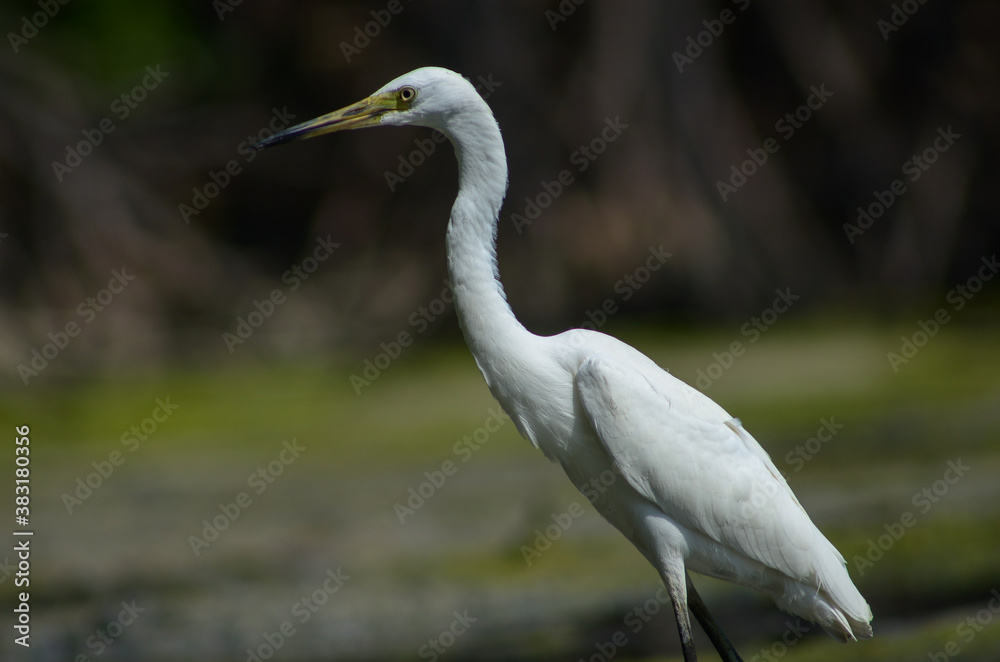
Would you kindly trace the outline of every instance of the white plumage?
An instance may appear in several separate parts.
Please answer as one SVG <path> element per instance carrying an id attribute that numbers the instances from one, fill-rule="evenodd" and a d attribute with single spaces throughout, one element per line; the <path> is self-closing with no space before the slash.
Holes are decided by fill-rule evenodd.
<path id="1" fill-rule="evenodd" d="M 448 265 L 462 331 L 490 389 L 524 437 L 561 465 L 579 490 L 612 468 L 617 479 L 594 503 L 598 511 L 627 537 L 659 571 L 672 598 L 686 658 L 694 659 L 687 604 L 691 597 L 685 569 L 744 585 L 771 594 L 780 608 L 816 622 L 840 641 L 871 637 L 871 610 L 848 576 L 843 557 L 816 528 L 765 451 L 740 423 L 709 398 L 670 375 L 637 350 L 605 334 L 579 329 L 544 338 L 528 332 L 513 316 L 498 278 L 494 235 L 507 183 L 506 160 L 500 130 L 490 110 L 469 82 L 449 69 L 423 68 L 402 76 L 359 103 L 283 132 L 264 142 L 263 146 L 338 130 L 380 125 L 421 125 L 441 130 L 454 144 L 459 166 L 459 188 L 447 231 Z M 739 658 L 706 613 L 701 613 L 691 606 L 726 659 Z"/>

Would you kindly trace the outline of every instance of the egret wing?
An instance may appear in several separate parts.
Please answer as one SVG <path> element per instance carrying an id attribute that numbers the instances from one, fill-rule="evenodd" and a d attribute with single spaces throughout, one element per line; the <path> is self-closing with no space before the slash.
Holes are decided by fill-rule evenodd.
<path id="1" fill-rule="evenodd" d="M 810 553 L 818 544 L 832 551 L 843 564 L 843 559 L 816 528 L 762 448 L 735 420 L 707 420 L 672 407 L 671 393 L 665 391 L 664 373 L 646 376 L 643 369 L 598 355 L 586 359 L 577 372 L 576 387 L 587 418 L 622 475 L 637 492 L 658 506 L 668 517 L 726 547 L 796 579 L 815 582 L 818 575 Z M 690 387 L 670 377 L 679 402 L 691 400 Z"/>

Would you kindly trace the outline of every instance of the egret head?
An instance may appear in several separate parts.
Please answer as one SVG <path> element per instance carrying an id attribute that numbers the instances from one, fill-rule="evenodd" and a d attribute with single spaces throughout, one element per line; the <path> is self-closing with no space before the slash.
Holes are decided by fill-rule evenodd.
<path id="1" fill-rule="evenodd" d="M 376 126 L 394 126 L 413 125 L 445 130 L 449 119 L 470 103 L 482 104 L 482 100 L 471 83 L 455 72 L 437 67 L 424 67 L 410 72 L 388 83 L 370 96 L 352 105 L 289 128 L 259 142 L 255 146 L 259 149 L 283 143 L 317 136 L 332 132 Z"/>

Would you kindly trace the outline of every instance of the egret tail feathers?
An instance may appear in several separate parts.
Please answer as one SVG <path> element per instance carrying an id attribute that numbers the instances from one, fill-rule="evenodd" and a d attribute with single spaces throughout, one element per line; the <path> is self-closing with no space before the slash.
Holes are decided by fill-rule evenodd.
<path id="1" fill-rule="evenodd" d="M 872 613 L 868 604 L 851 580 L 841 555 L 830 545 L 831 554 L 826 557 L 825 567 L 818 568 L 817 576 L 819 587 L 797 582 L 786 589 L 783 595 L 775 597 L 780 608 L 814 621 L 833 637 L 842 642 L 870 639 L 873 635 L 871 624 Z"/>

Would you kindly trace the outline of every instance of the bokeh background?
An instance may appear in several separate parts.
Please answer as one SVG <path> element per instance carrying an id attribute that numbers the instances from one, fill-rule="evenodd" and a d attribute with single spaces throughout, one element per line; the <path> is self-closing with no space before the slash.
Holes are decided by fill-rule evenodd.
<path id="1" fill-rule="evenodd" d="M 255 153 L 246 147 L 268 131 L 345 106 L 418 65 L 449 66 L 476 82 L 502 125 L 512 175 L 498 233 L 500 267 L 512 307 L 539 334 L 587 324 L 622 337 L 738 415 L 770 453 L 817 524 L 843 552 L 852 576 L 875 610 L 875 640 L 845 648 L 748 590 L 696 578 L 696 583 L 746 659 L 995 660 L 1000 656 L 1000 444 L 997 248 L 1000 8 L 993 2 L 738 1 L 734 2 L 203 2 L 50 1 L 4 3 L 0 59 L 0 411 L 6 425 L 31 427 L 31 649 L 20 648 L 5 625 L 0 657 L 19 660 L 678 660 L 675 629 L 654 572 L 497 410 L 457 330 L 446 279 L 443 238 L 457 175 L 451 150 L 422 129 L 365 130 Z M 13 552 L 7 547 L 0 584 L 8 624 L 15 601 Z M 10 445 L 2 483 L 15 471 Z M 715 652 L 699 637 L 703 660 Z"/>

